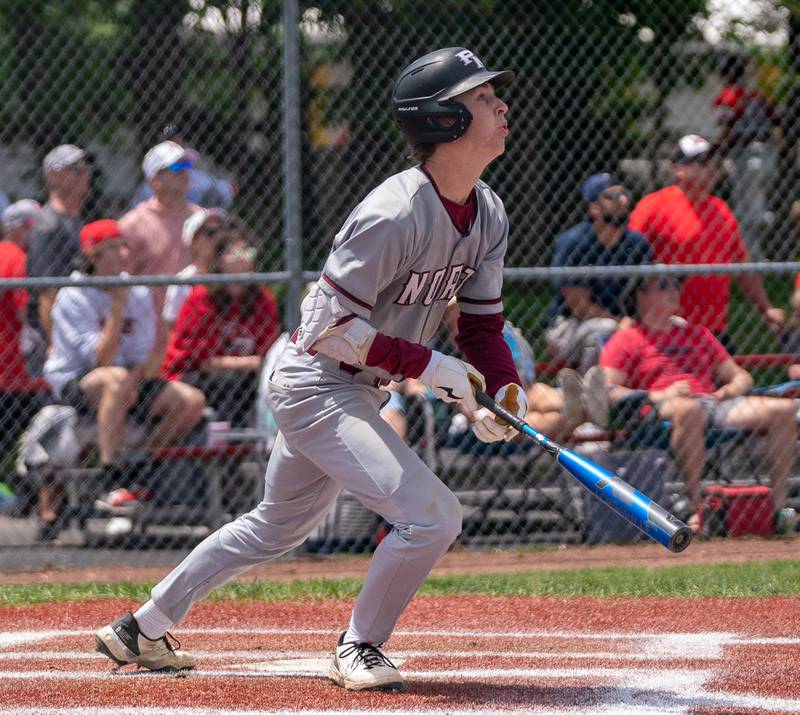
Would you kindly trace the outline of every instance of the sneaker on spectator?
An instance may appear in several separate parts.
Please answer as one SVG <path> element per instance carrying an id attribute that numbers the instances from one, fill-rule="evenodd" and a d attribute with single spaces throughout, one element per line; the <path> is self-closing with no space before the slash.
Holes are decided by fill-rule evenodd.
<path id="1" fill-rule="evenodd" d="M 131 510 L 152 499 L 152 494 L 149 490 L 139 487 L 131 487 L 131 489 L 121 488 L 114 489 L 105 495 L 95 501 L 95 508 L 99 510 L 108 511 Z"/>
<path id="2" fill-rule="evenodd" d="M 576 371 L 568 368 L 563 368 L 558 372 L 557 382 L 561 391 L 563 403 L 561 413 L 565 423 L 565 429 L 571 433 L 579 425 L 584 422 L 583 391 L 583 385 L 580 377 Z"/>
<path id="3" fill-rule="evenodd" d="M 775 517 L 775 533 L 781 535 L 786 535 L 794 533 L 797 529 L 799 519 L 797 511 L 793 508 L 789 507 L 784 507 L 776 512 Z"/>
<path id="4" fill-rule="evenodd" d="M 609 424 L 609 402 L 608 391 L 603 370 L 598 366 L 594 366 L 588 369 L 583 379 L 583 396 L 584 404 L 589 421 L 605 430 Z"/>
<path id="5" fill-rule="evenodd" d="M 112 516 L 103 528 L 103 535 L 110 537 L 117 537 L 129 534 L 133 531 L 133 522 L 130 518 L 122 516 Z"/>

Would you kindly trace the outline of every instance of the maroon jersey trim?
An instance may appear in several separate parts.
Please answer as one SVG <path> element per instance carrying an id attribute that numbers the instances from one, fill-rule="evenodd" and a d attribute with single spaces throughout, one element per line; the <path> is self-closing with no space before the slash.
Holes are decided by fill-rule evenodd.
<path id="1" fill-rule="evenodd" d="M 334 282 L 326 275 L 322 273 L 322 279 L 338 292 L 356 304 L 366 309 L 371 311 L 373 306 L 357 298 Z"/>

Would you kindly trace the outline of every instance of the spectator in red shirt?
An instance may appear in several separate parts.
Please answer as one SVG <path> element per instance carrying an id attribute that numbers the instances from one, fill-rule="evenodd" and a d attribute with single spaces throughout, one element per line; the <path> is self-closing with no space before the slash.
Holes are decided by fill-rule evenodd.
<path id="1" fill-rule="evenodd" d="M 717 161 L 711 145 L 699 135 L 687 135 L 681 139 L 672 157 L 675 183 L 642 198 L 631 214 L 629 228 L 645 234 L 653 248 L 655 260 L 667 264 L 724 264 L 749 261 L 749 255 L 740 234 L 737 220 L 728 206 L 723 200 L 711 194 L 717 179 Z M 727 275 L 691 276 L 685 281 L 681 298 L 681 314 L 692 323 L 707 327 L 730 351 L 734 350 L 728 332 L 728 311 L 731 277 Z M 736 277 L 739 287 L 773 331 L 781 330 L 786 320 L 784 310 L 772 306 L 760 276 L 756 274 L 741 274 Z"/>
<path id="2" fill-rule="evenodd" d="M 790 399 L 747 395 L 753 384 L 750 374 L 738 365 L 708 329 L 675 316 L 680 306 L 681 286 L 677 278 L 652 276 L 636 281 L 628 301 L 628 308 L 636 322 L 631 327 L 617 331 L 605 345 L 600 355 L 600 365 L 605 372 L 612 404 L 638 390 L 654 408 L 647 406 L 648 415 L 672 421 L 671 446 L 686 484 L 691 505 L 694 513 L 688 524 L 696 530 L 701 502 L 701 479 L 705 458 L 704 432 L 707 426 L 764 431 L 776 514 L 784 507 L 787 495 L 789 472 L 796 456 L 797 429 L 794 402 Z"/>
<path id="3" fill-rule="evenodd" d="M 5 450 L 27 426 L 28 422 L 39 405 L 39 393 L 30 389 L 30 379 L 23 350 L 25 321 L 28 303 L 28 292 L 22 289 L 0 291 L 0 449 Z M 0 243 L 0 278 L 26 278 L 26 253 L 28 233 L 41 208 L 37 202 L 30 200 L 21 200 L 10 205 L 3 211 L 2 218 L 3 239 Z"/>
<path id="4" fill-rule="evenodd" d="M 234 426 L 247 426 L 254 403 L 259 373 L 265 354 L 279 335 L 280 323 L 277 301 L 273 293 L 265 286 L 232 284 L 196 286 L 183 303 L 170 338 L 163 366 L 163 376 L 171 380 L 180 379 L 201 389 L 221 419 L 229 420 Z M 212 273 L 235 274 L 248 273 L 254 271 L 255 251 L 245 230 L 237 224 L 229 224 L 220 234 L 215 258 L 210 267 Z"/>

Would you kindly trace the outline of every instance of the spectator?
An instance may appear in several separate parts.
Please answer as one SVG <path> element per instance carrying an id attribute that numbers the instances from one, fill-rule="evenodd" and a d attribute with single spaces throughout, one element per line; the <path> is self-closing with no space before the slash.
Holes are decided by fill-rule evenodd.
<path id="1" fill-rule="evenodd" d="M 48 190 L 48 200 L 35 222 L 29 235 L 27 255 L 27 273 L 29 277 L 65 277 L 71 272 L 80 254 L 79 232 L 83 224 L 81 210 L 89 190 L 89 172 L 85 152 L 77 146 L 65 144 L 57 147 L 46 155 L 43 162 L 44 175 Z M 45 346 L 49 345 L 52 328 L 51 313 L 57 290 L 53 288 L 31 291 L 28 309 L 28 325 L 40 333 L 41 341 Z M 43 354 L 31 360 L 31 371 L 38 377 L 45 359 Z"/>
<path id="2" fill-rule="evenodd" d="M 627 227 L 632 198 L 621 181 L 607 172 L 589 176 L 581 186 L 581 194 L 586 212 L 586 220 L 572 227 L 558 237 L 553 254 L 552 267 L 566 267 L 638 265 L 651 263 L 651 249 L 646 237 Z M 629 280 L 623 277 L 606 277 L 597 279 L 563 278 L 556 283 L 550 316 L 550 326 L 545 333 L 546 348 L 557 360 L 577 369 L 581 375 L 597 362 L 602 344 L 625 321 L 619 299 Z"/>
<path id="3" fill-rule="evenodd" d="M 143 170 L 154 191 L 153 197 L 135 207 L 120 219 L 120 226 L 129 244 L 132 257 L 131 273 L 138 275 L 175 275 L 190 263 L 190 249 L 182 239 L 182 231 L 185 220 L 200 207 L 187 201 L 190 161 L 183 147 L 173 141 L 166 141 L 150 149 L 143 159 Z M 149 375 L 158 374 L 168 337 L 166 326 L 161 318 L 166 292 L 164 288 L 156 288 L 151 291 L 158 317 L 156 339 L 152 363 L 146 368 Z"/>
<path id="4" fill-rule="evenodd" d="M 24 331 L 28 298 L 27 290 L 22 289 L 0 291 L 0 451 L 5 452 L 27 425 L 40 403 L 39 394 L 31 389 L 24 353 Z M 25 249 L 27 245 L 27 234 L 41 208 L 37 202 L 30 200 L 21 200 L 7 207 L 2 213 L 3 239 L 0 243 L 0 278 L 26 278 Z"/>
<path id="5" fill-rule="evenodd" d="M 200 160 L 199 154 L 189 147 L 175 124 L 167 124 L 160 133 L 162 141 L 171 141 L 181 145 L 184 149 L 189 160 L 193 165 L 189 170 L 189 184 L 187 192 L 187 200 L 204 208 L 221 207 L 228 209 L 232 205 L 235 193 L 235 186 L 228 180 L 215 177 L 196 166 Z M 132 202 L 133 207 L 153 196 L 153 188 L 147 179 L 139 185 Z"/>
<path id="6" fill-rule="evenodd" d="M 216 239 L 227 218 L 227 213 L 222 209 L 202 209 L 190 215 L 184 223 L 182 231 L 182 241 L 189 247 L 191 262 L 188 266 L 177 273 L 177 277 L 190 277 L 196 275 L 209 273 L 213 261 Z M 168 287 L 162 317 L 166 325 L 167 335 L 171 333 L 178 315 L 180 308 L 192 289 L 191 285 L 173 285 Z"/>
<path id="7" fill-rule="evenodd" d="M 774 105 L 761 91 L 748 89 L 745 82 L 746 60 L 740 56 L 730 55 L 723 58 L 719 66 L 724 85 L 713 101 L 719 133 L 719 143 L 722 154 L 733 161 L 731 201 L 732 208 L 740 223 L 741 232 L 750 254 L 756 260 L 763 260 L 761 244 L 765 227 L 768 223 L 768 197 L 770 185 L 777 166 L 777 149 L 773 137 L 780 123 L 779 115 Z"/>
<path id="8" fill-rule="evenodd" d="M 128 416 L 156 422 L 149 437 L 150 443 L 155 446 L 170 444 L 187 434 L 201 418 L 205 399 L 198 389 L 180 382 L 146 378 L 144 369 L 154 344 L 156 319 L 150 292 L 145 286 L 105 288 L 69 287 L 59 291 L 53 310 L 53 347 L 45 365 L 45 376 L 56 396 L 65 404 L 72 405 L 80 412 L 96 411 L 103 487 L 125 486 L 126 474 L 117 459 Z M 101 220 L 86 225 L 81 231 L 80 238 L 84 266 L 83 271 L 74 273 L 74 277 L 128 275 L 125 271 L 129 263 L 129 249 L 117 221 Z"/>
<path id="9" fill-rule="evenodd" d="M 701 504 L 701 479 L 705 458 L 704 432 L 707 426 L 764 431 L 776 514 L 785 506 L 789 472 L 795 458 L 797 434 L 794 401 L 787 399 L 762 396 L 746 396 L 753 384 L 750 374 L 736 364 L 722 345 L 707 328 L 675 316 L 680 307 L 681 283 L 676 277 L 652 277 L 637 281 L 631 292 L 629 309 L 637 321 L 632 326 L 617 332 L 603 348 L 599 361 L 610 387 L 610 399 L 615 402 L 640 390 L 648 404 L 645 409 L 653 418 L 670 420 L 672 426 L 670 440 L 675 459 L 685 481 L 693 514 L 688 523 L 696 532 Z M 783 511 L 780 518 L 790 518 L 793 514 Z"/>
<path id="10" fill-rule="evenodd" d="M 717 179 L 718 171 L 717 160 L 710 144 L 698 135 L 687 135 L 680 140 L 672 156 L 672 164 L 676 183 L 643 197 L 631 214 L 630 226 L 646 235 L 652 246 L 655 260 L 668 264 L 724 264 L 749 261 L 749 255 L 741 237 L 737 220 L 727 204 L 711 194 Z M 707 327 L 731 353 L 735 348 L 728 332 L 728 313 L 731 277 L 727 275 L 693 276 L 685 281 L 681 298 L 682 314 L 689 322 Z M 772 330 L 779 331 L 784 326 L 786 318 L 783 310 L 773 306 L 766 293 L 760 276 L 756 274 L 742 274 L 736 277 L 738 285 Z"/>
<path id="11" fill-rule="evenodd" d="M 201 389 L 221 419 L 228 420 L 235 426 L 248 426 L 255 398 L 259 372 L 265 355 L 280 333 L 280 320 L 276 297 L 265 286 L 230 284 L 194 287 L 182 306 L 170 338 L 162 374 L 169 380 L 183 380 Z M 216 254 L 210 267 L 212 273 L 235 274 L 254 272 L 255 251 L 244 230 L 237 225 L 229 225 L 221 232 L 216 248 Z"/>
<path id="12" fill-rule="evenodd" d="M 16 251 L 11 247 L 5 247 L 4 269 L 9 273 L 3 277 L 26 277 L 26 254 L 28 247 L 30 233 L 41 212 L 41 207 L 38 202 L 30 199 L 22 199 L 8 206 L 2 213 L 3 240 L 17 247 L 20 251 Z M 21 331 L 19 346 L 25 358 L 27 372 L 31 375 L 39 375 L 44 361 L 46 345 L 40 332 L 27 323 L 28 291 L 14 291 L 13 294 L 21 303 L 22 312 L 19 317 Z M 21 267 L 16 264 L 21 259 Z M 3 345 L 10 345 L 7 340 Z"/>

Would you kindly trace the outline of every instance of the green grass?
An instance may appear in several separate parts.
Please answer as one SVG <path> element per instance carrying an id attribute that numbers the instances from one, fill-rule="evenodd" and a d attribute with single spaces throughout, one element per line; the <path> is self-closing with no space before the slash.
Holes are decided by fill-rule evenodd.
<path id="1" fill-rule="evenodd" d="M 751 563 L 676 566 L 656 568 L 620 567 L 548 572 L 526 572 L 503 574 L 459 575 L 429 578 L 419 593 L 427 595 L 550 596 L 731 597 L 800 596 L 800 560 L 777 560 Z M 254 601 L 271 602 L 288 600 L 311 601 L 355 598 L 362 580 L 351 578 L 334 580 L 313 580 L 282 582 L 247 580 L 231 583 L 211 595 L 210 600 Z M 0 586 L 0 605 L 8 606 L 57 601 L 79 601 L 92 598 L 123 598 L 139 601 L 147 600 L 152 584 L 123 582 L 107 584 L 84 584 L 10 585 Z"/>

